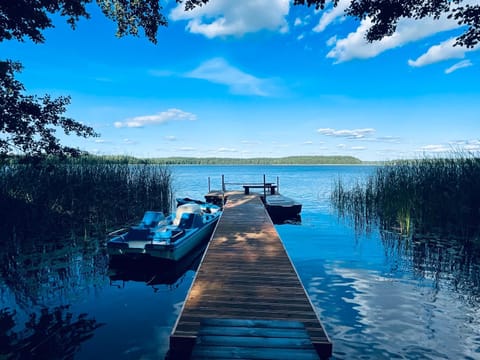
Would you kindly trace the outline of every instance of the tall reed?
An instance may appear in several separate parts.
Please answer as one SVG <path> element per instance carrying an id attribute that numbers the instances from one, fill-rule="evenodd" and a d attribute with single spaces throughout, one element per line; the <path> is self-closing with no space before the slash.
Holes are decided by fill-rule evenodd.
<path id="1" fill-rule="evenodd" d="M 467 237 L 478 236 L 480 232 L 480 158 L 473 155 L 454 154 L 448 158 L 432 158 L 398 161 L 379 167 L 366 183 L 346 188 L 341 178 L 335 183 L 331 198 L 333 204 L 341 215 L 352 217 L 357 225 L 363 224 L 367 226 L 377 224 L 383 229 L 394 229 L 403 234 L 437 234 Z"/>
<path id="2" fill-rule="evenodd" d="M 4 222 L 10 224 L 15 232 L 33 228 L 37 232 L 43 231 L 52 232 L 55 228 L 89 232 L 106 232 L 112 227 L 140 218 L 145 210 L 156 210 L 168 213 L 171 208 L 172 186 L 172 173 L 168 167 L 155 165 L 135 164 L 119 161 L 100 162 L 88 157 L 82 157 L 78 159 L 60 159 L 51 158 L 39 163 L 25 163 L 11 162 L 0 167 L 0 215 Z"/>

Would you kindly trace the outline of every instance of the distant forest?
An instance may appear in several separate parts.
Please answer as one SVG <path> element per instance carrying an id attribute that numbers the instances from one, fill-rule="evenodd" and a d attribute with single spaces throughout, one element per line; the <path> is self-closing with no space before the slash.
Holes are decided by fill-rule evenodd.
<path id="1" fill-rule="evenodd" d="M 49 155 L 44 158 L 45 162 L 50 164 L 59 163 L 73 163 L 86 165 L 91 164 L 111 163 L 124 164 L 148 164 L 171 165 L 352 165 L 367 164 L 357 158 L 349 156 L 294 156 L 275 158 L 260 157 L 258 158 L 236 158 L 198 157 L 177 157 L 155 158 L 137 158 L 132 156 L 106 155 L 101 156 L 88 154 L 77 157 L 60 157 Z M 20 156 L 11 156 L 0 159 L 0 164 L 11 163 L 23 163 L 32 161 L 36 162 L 39 159 Z"/>
<path id="2" fill-rule="evenodd" d="M 206 158 L 198 157 L 178 157 L 156 158 L 141 159 L 127 156 L 103 156 L 98 158 L 103 160 L 133 163 L 161 164 L 168 165 L 331 165 L 335 164 L 346 165 L 362 164 L 362 161 L 357 158 L 349 156 L 293 156 L 277 158 L 224 158 L 210 157 Z"/>

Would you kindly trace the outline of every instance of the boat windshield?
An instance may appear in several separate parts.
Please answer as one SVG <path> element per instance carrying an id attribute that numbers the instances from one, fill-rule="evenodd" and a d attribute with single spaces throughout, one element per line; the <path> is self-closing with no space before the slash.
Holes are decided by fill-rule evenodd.
<path id="1" fill-rule="evenodd" d="M 144 214 L 141 224 L 144 226 L 148 227 L 152 227 L 156 226 L 159 222 L 165 218 L 162 212 L 148 211 Z"/>

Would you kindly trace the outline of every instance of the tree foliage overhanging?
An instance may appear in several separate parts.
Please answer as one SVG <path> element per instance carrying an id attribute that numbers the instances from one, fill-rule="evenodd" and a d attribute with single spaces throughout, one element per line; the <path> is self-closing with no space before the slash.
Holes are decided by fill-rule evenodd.
<path id="1" fill-rule="evenodd" d="M 81 152 L 77 149 L 61 145 L 55 134 L 57 128 L 62 128 L 66 135 L 72 133 L 84 137 L 97 136 L 92 128 L 62 115 L 66 111 L 66 107 L 70 102 L 70 97 L 60 97 L 53 99 L 48 95 L 41 97 L 23 94 L 24 86 L 14 78 L 15 73 L 21 71 L 22 67 L 20 63 L 9 61 L 0 61 L 0 112 L 1 116 L 0 133 L 4 135 L 0 139 L 0 154 L 16 152 L 37 156 L 42 154 L 77 155 Z"/>
<path id="2" fill-rule="evenodd" d="M 349 6 L 346 10 L 346 15 L 360 19 L 371 18 L 372 25 L 367 32 L 366 37 L 368 41 L 376 41 L 393 34 L 395 31 L 399 20 L 403 18 L 419 19 L 431 17 L 437 20 L 443 15 L 456 20 L 459 25 L 467 27 L 465 32 L 456 38 L 456 45 L 464 46 L 468 48 L 472 48 L 480 42 L 480 4 L 469 4 L 467 0 L 352 0 Z M 294 0 L 294 5 L 302 5 L 313 6 L 317 9 L 324 9 L 327 0 Z M 339 0 L 332 0 L 334 6 L 338 6 Z"/>

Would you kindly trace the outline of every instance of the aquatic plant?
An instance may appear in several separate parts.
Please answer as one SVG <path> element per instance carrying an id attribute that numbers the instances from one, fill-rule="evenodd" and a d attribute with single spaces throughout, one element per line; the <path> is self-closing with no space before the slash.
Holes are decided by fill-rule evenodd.
<path id="1" fill-rule="evenodd" d="M 374 174 L 363 184 L 358 184 L 347 188 L 341 178 L 335 182 L 331 197 L 332 203 L 341 216 L 352 218 L 357 226 L 368 227 L 375 223 L 385 230 L 394 230 L 403 235 L 422 234 L 438 234 L 465 237 L 479 236 L 480 232 L 480 158 L 475 155 L 454 153 L 451 157 L 396 161 L 377 168 Z"/>
<path id="2" fill-rule="evenodd" d="M 48 158 L 40 162 L 11 161 L 0 166 L 0 214 L 4 225 L 9 224 L 13 235 L 30 230 L 37 234 L 42 231 L 51 233 L 59 230 L 63 232 L 67 229 L 76 233 L 104 233 L 114 227 L 131 221 L 141 216 L 146 209 L 169 212 L 171 208 L 172 188 L 172 174 L 169 168 L 164 166 L 140 164 L 130 164 L 122 160 L 102 162 L 88 156 L 86 157 L 61 159 L 57 158 Z"/>

